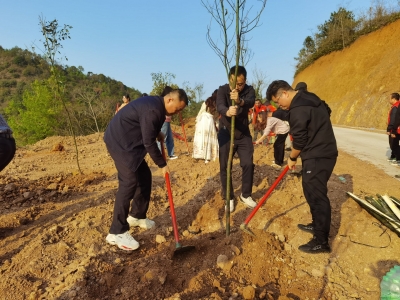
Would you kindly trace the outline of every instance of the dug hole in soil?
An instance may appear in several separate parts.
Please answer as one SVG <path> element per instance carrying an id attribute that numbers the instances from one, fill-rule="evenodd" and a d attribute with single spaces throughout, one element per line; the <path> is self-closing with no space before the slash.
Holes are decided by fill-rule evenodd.
<path id="1" fill-rule="evenodd" d="M 238 229 L 251 211 L 237 200 L 241 190 L 241 170 L 238 159 L 234 159 L 232 172 L 237 206 L 231 216 L 231 235 L 226 237 L 224 201 L 220 194 L 219 163 L 193 159 L 187 152 L 186 143 L 175 139 L 175 149 L 179 158 L 168 162 L 181 243 L 196 246 L 195 250 L 173 256 L 175 245 L 164 178 L 159 168 L 147 157 L 153 176 L 153 188 L 148 217 L 156 222 L 157 227 L 149 230 L 137 228 L 131 229 L 132 236 L 140 242 L 140 248 L 130 254 L 104 242 L 111 223 L 113 206 L 118 184 L 116 170 L 102 140 L 102 133 L 77 138 L 82 175 L 78 171 L 72 137 L 51 137 L 25 148 L 18 149 L 14 160 L 0 175 L 0 299 L 255 299 L 379 299 L 380 292 L 379 285 L 383 275 L 399 262 L 400 243 L 397 234 L 379 226 L 379 222 L 346 195 L 347 190 L 361 196 L 379 193 L 400 197 L 398 181 L 372 165 L 340 152 L 337 164 L 328 184 L 332 210 L 330 241 L 333 253 L 312 255 L 299 252 L 296 248 L 310 240 L 311 235 L 297 229 L 297 223 L 308 224 L 311 220 L 308 206 L 302 192 L 301 179 L 288 173 L 247 226 L 257 235 L 251 236 Z M 253 191 L 253 198 L 259 201 L 281 172 L 270 167 L 273 156 L 273 147 L 256 145 L 254 156 L 255 169 Z M 189 120 L 185 131 L 190 141 L 194 133 L 194 120 Z M 180 125 L 172 128 L 180 133 Z"/>

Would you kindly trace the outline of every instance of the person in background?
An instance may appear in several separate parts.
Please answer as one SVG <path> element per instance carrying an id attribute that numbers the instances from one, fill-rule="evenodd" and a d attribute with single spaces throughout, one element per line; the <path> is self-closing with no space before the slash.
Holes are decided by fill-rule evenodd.
<path id="1" fill-rule="evenodd" d="M 15 140 L 12 135 L 13 132 L 2 115 L 0 113 L 0 171 L 2 171 L 12 160 L 15 154 L 16 150 L 16 145 Z"/>
<path id="2" fill-rule="evenodd" d="M 398 108 L 396 112 L 394 124 L 393 129 L 393 133 L 391 134 L 393 139 L 393 143 L 397 145 L 396 158 L 397 166 L 399 166 L 400 168 L 400 103 Z M 400 102 L 399 100 L 398 103 Z"/>
<path id="3" fill-rule="evenodd" d="M 270 101 L 266 100 L 264 103 L 264 105 L 267 109 L 266 108 L 267 113 L 268 111 L 272 113 L 276 111 L 277 109 L 276 107 L 272 105 Z"/>
<path id="4" fill-rule="evenodd" d="M 124 95 L 123 96 L 122 100 L 123 102 L 120 106 L 118 102 L 117 105 L 117 106 L 115 114 L 124 107 L 131 101 L 129 94 L 128 93 Z"/>
<path id="5" fill-rule="evenodd" d="M 272 112 L 268 111 L 267 114 L 267 120 L 263 135 L 256 142 L 256 144 L 262 144 L 263 140 L 267 138 L 270 132 L 274 132 L 276 136 L 276 139 L 274 143 L 274 161 L 271 166 L 278 170 L 281 169 L 284 159 L 285 147 L 285 143 L 289 130 L 289 126 L 283 121 L 279 119 L 272 116 Z"/>
<path id="6" fill-rule="evenodd" d="M 295 88 L 295 91 L 307 91 L 307 84 L 304 82 L 298 82 Z"/>
<path id="7" fill-rule="evenodd" d="M 236 86 L 231 87 L 235 81 L 235 67 L 230 68 L 229 79 L 230 84 L 226 84 L 219 87 L 217 94 L 217 110 L 220 115 L 218 136 L 219 150 L 220 174 L 221 185 L 222 189 L 221 196 L 226 200 L 227 178 L 227 171 L 230 148 L 231 136 L 231 124 L 232 116 L 235 116 L 234 139 L 233 143 L 234 147 L 233 149 L 234 155 L 237 151 L 240 161 L 240 165 L 242 169 L 242 192 L 239 198 L 240 201 L 250 208 L 254 208 L 257 204 L 251 197 L 252 192 L 254 168 L 253 157 L 254 149 L 248 123 L 248 111 L 254 106 L 255 100 L 255 92 L 253 87 L 246 84 L 247 70 L 242 66 L 238 66 L 236 82 Z M 230 211 L 234 210 L 234 198 L 233 183 L 230 186 Z M 236 103 L 232 106 L 232 99 Z"/>
<path id="8" fill-rule="evenodd" d="M 267 111 L 260 111 L 257 116 L 257 119 L 255 124 L 254 125 L 254 131 L 261 132 L 261 137 L 262 135 L 262 134 L 267 125 Z M 265 142 L 261 144 L 266 144 Z M 254 136 L 253 139 L 254 141 Z M 255 140 L 254 142 L 256 143 Z"/>
<path id="9" fill-rule="evenodd" d="M 399 110 L 400 99 L 400 95 L 397 93 L 392 93 L 390 96 L 389 102 L 391 106 L 391 107 L 388 113 L 387 130 L 386 130 L 389 140 L 389 145 L 391 150 L 391 154 L 387 161 L 391 162 L 394 166 L 398 164 L 398 159 L 400 162 L 400 159 L 396 158 L 396 154 L 398 150 L 399 146 L 399 141 L 396 141 L 396 135 L 397 127 L 395 127 L 395 123 L 397 111 Z"/>
<path id="10" fill-rule="evenodd" d="M 173 160 L 178 158 L 179 157 L 174 154 L 174 140 L 172 132 L 170 123 L 171 121 L 171 116 L 165 115 L 165 120 L 162 126 L 161 131 L 163 134 L 165 138 L 164 142 L 167 149 L 167 153 L 170 160 Z M 163 92 L 161 93 L 161 97 L 163 97 L 169 93 L 173 90 L 173 88 L 169 86 L 165 86 Z M 161 146 L 158 142 L 159 148 L 161 147 Z"/>
<path id="11" fill-rule="evenodd" d="M 152 175 L 145 158 L 147 152 L 157 166 L 162 169 L 164 176 L 169 170 L 167 164 L 157 146 L 156 139 L 163 141 L 164 136 L 160 131 L 166 116 L 170 116 L 183 110 L 188 103 L 188 97 L 183 89 L 174 89 L 163 97 L 157 96 L 142 97 L 127 104 L 124 109 L 118 112 L 110 122 L 104 134 L 104 139 L 107 149 L 115 164 L 118 174 L 118 181 L 119 185 L 114 206 L 112 223 L 106 239 L 107 243 L 115 245 L 124 250 L 131 251 L 138 248 L 139 244 L 129 233 L 130 227 L 138 227 L 149 229 L 155 226 L 155 222 L 146 217 L 149 206 L 152 182 Z"/>
<path id="12" fill-rule="evenodd" d="M 256 129 L 260 126 L 256 126 L 257 121 L 257 117 L 259 113 L 263 111 L 267 111 L 267 107 L 264 105 L 262 103 L 260 99 L 256 99 L 255 102 L 254 107 L 249 111 L 252 111 L 252 123 L 254 132 L 253 135 L 253 142 L 255 142 L 259 132 L 261 136 L 262 134 L 262 130 L 260 131 Z"/>
<path id="13" fill-rule="evenodd" d="M 318 96 L 312 93 L 302 90 L 295 91 L 286 81 L 280 80 L 275 80 L 269 86 L 267 90 L 267 99 L 276 102 L 280 107 L 289 111 L 289 121 L 290 129 L 293 139 L 293 145 L 287 162 L 289 169 L 293 169 L 299 156 L 302 158 L 302 183 L 303 191 L 311 212 L 312 221 L 309 225 L 298 224 L 298 228 L 302 230 L 313 234 L 313 238 L 306 244 L 299 246 L 299 250 L 303 252 L 310 253 L 331 252 L 328 240 L 331 222 L 331 210 L 327 184 L 336 163 L 338 152 L 336 141 L 327 107 Z"/>
<path id="14" fill-rule="evenodd" d="M 212 95 L 203 103 L 199 112 L 196 118 L 196 122 L 194 139 L 193 146 L 193 153 L 192 157 L 198 159 L 204 159 L 207 164 L 210 160 L 215 161 L 219 154 L 219 149 L 217 135 L 217 130 L 216 123 L 219 117 L 216 107 L 217 90 L 215 90 Z"/>

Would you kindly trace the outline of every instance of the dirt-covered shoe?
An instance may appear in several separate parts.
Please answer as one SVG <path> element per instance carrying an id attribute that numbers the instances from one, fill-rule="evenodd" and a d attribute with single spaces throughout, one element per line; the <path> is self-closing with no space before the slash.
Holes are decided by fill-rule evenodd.
<path id="1" fill-rule="evenodd" d="M 306 244 L 299 246 L 298 249 L 303 252 L 312 254 L 321 253 L 330 253 L 331 251 L 331 249 L 328 243 L 328 242 L 323 243 L 318 241 L 314 236 L 313 239 L 312 239 Z"/>
<path id="2" fill-rule="evenodd" d="M 279 165 L 275 163 L 272 163 L 271 166 L 275 169 L 280 170 L 282 167 Z"/>
<path id="3" fill-rule="evenodd" d="M 306 232 L 308 232 L 314 234 L 314 227 L 312 223 L 306 225 L 300 224 L 298 224 L 297 227 L 302 230 Z"/>
<path id="4" fill-rule="evenodd" d="M 121 249 L 127 251 L 132 251 L 138 249 L 140 245 L 130 234 L 127 230 L 125 233 L 119 234 L 108 234 L 106 238 L 107 243 L 108 243 L 112 245 L 116 245 Z"/>
<path id="5" fill-rule="evenodd" d="M 233 212 L 235 207 L 234 205 L 234 201 L 232 198 L 230 201 L 230 212 Z M 226 211 L 226 207 L 227 207 L 225 204 L 225 209 Z"/>
<path id="6" fill-rule="evenodd" d="M 241 200 L 239 201 L 243 203 L 250 208 L 252 208 L 256 207 L 257 203 L 253 200 L 251 196 L 250 196 L 246 198 L 244 198 L 242 194 L 241 194 L 239 198 Z"/>
<path id="7" fill-rule="evenodd" d="M 386 160 L 389 162 L 391 162 L 396 161 L 396 157 L 391 157 Z"/>
<path id="8" fill-rule="evenodd" d="M 144 229 L 150 229 L 154 227 L 155 226 L 155 222 L 152 220 L 145 218 L 147 219 L 138 219 L 131 216 L 128 216 L 127 221 L 131 228 L 132 227 L 140 227 Z"/>

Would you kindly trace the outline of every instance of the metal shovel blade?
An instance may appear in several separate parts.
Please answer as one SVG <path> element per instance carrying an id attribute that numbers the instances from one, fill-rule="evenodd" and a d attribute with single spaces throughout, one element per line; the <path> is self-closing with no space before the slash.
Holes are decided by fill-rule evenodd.
<path id="1" fill-rule="evenodd" d="M 179 245 L 179 246 L 177 245 L 175 250 L 174 251 L 173 256 L 177 255 L 182 254 L 195 249 L 195 246 L 190 246 L 192 245 L 187 246 L 183 246 Z"/>
<path id="2" fill-rule="evenodd" d="M 245 223 L 243 223 L 240 225 L 240 229 L 246 233 L 250 235 L 255 237 L 255 234 L 249 229 Z"/>

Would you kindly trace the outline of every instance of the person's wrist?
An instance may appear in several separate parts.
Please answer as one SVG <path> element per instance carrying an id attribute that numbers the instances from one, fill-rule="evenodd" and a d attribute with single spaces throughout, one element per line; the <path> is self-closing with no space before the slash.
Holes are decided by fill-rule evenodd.
<path id="1" fill-rule="evenodd" d="M 297 157 L 295 158 L 294 158 L 290 156 L 289 155 L 289 159 L 294 162 L 297 161 Z"/>

